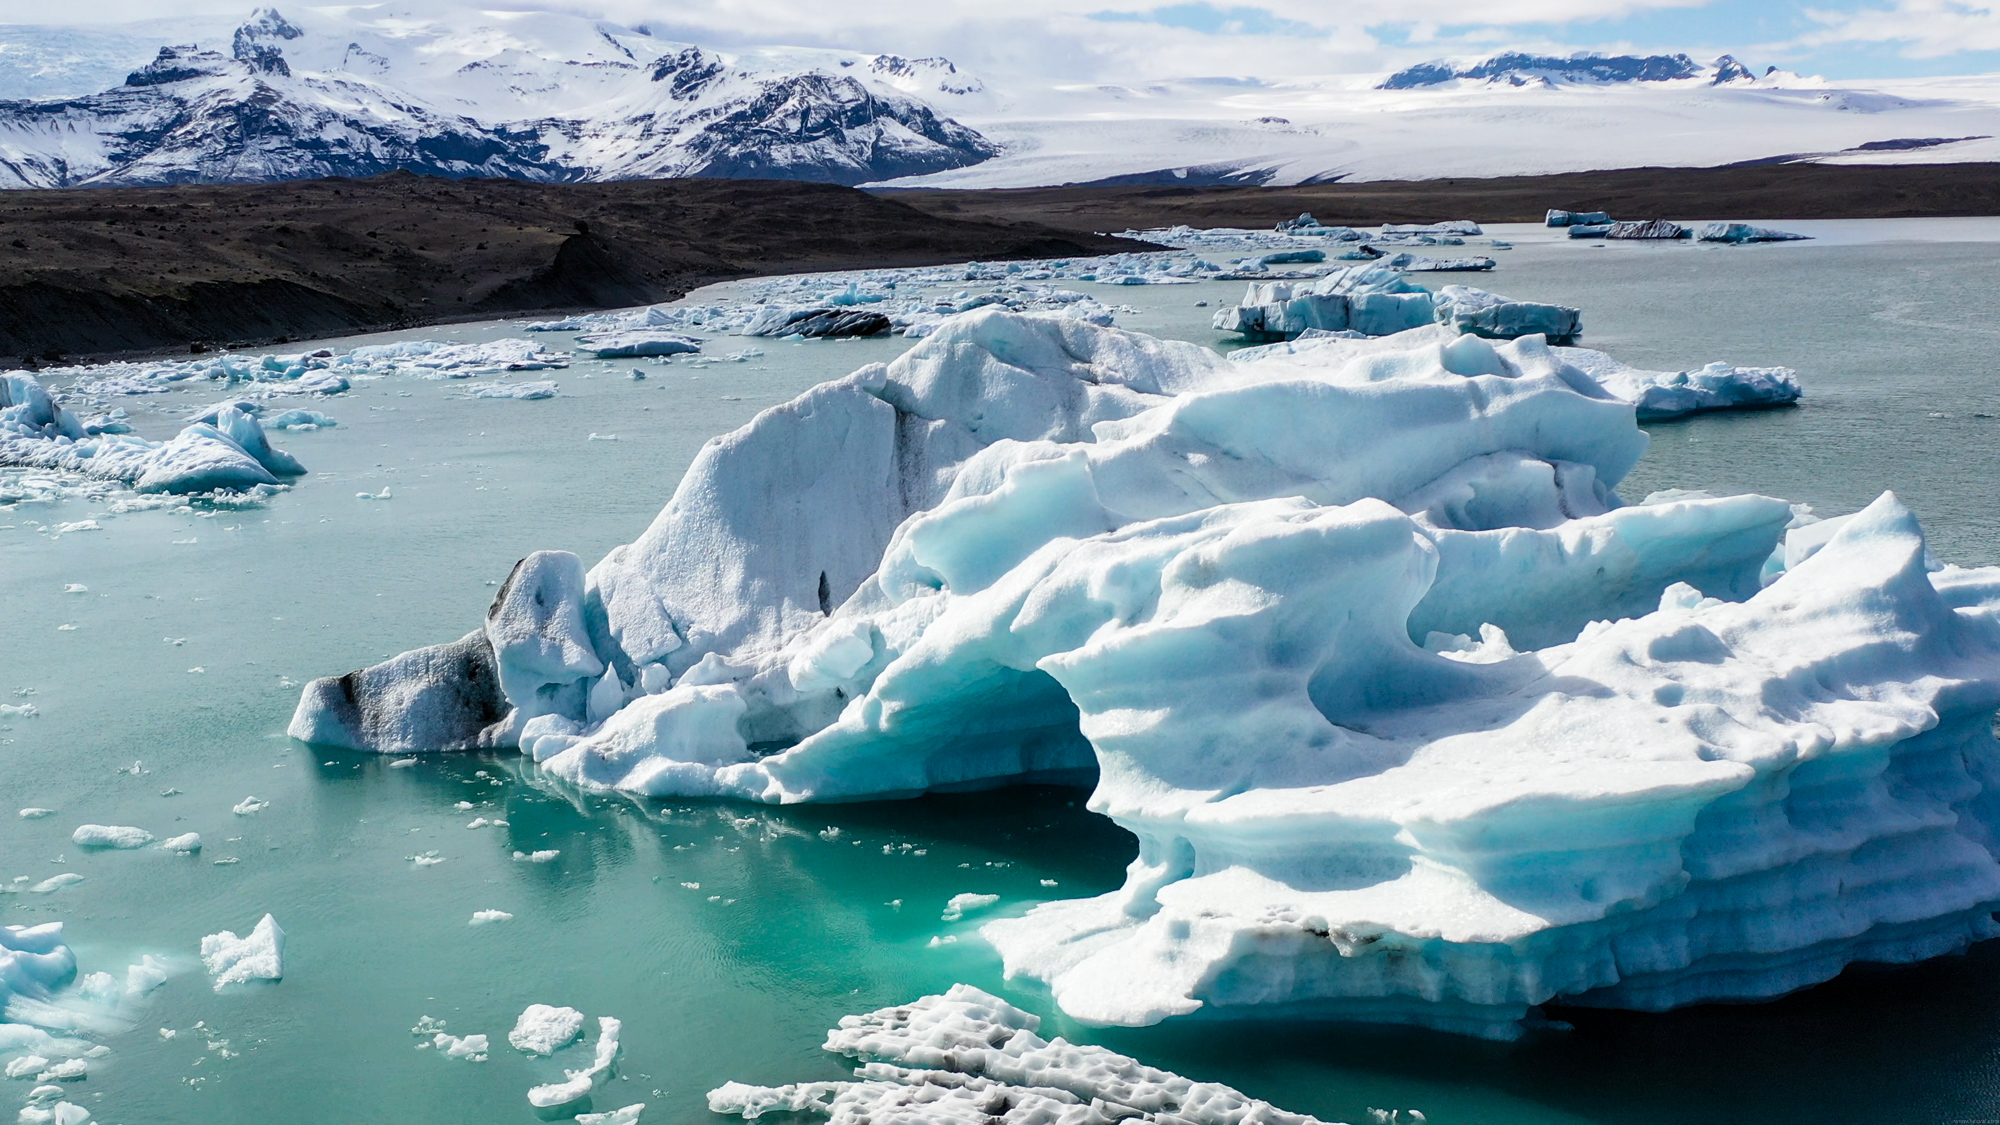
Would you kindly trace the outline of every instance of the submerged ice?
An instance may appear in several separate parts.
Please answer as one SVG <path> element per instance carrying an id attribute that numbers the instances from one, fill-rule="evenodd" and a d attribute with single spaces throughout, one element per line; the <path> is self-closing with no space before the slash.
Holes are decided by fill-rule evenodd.
<path id="1" fill-rule="evenodd" d="M 517 746 L 549 773 L 586 788 L 780 802 L 881 797 L 1038 779 L 1095 780 L 1090 806 L 1137 835 L 1141 851 L 1120 891 L 985 922 L 1010 974 L 1044 980 L 1067 1013 L 1095 1024 L 1144 1024 L 1186 1014 L 1308 1013 L 1506 1036 L 1549 1000 L 1648 1009 L 1772 996 L 1830 977 L 1851 961 L 1915 961 L 2000 933 L 2000 816 L 1992 717 L 2000 702 L 2000 570 L 1961 570 L 1932 560 L 1914 516 L 1893 497 L 1824 524 L 1771 497 L 1678 494 L 1631 506 L 1615 490 L 1646 449 L 1634 403 L 1538 334 L 1498 343 L 1444 324 L 1374 340 L 1330 337 L 1266 348 L 1246 361 L 1073 319 L 985 310 L 953 318 L 899 359 L 817 387 L 705 446 L 650 529 L 589 568 L 567 551 L 530 554 L 499 589 L 483 626 L 458 641 L 307 687 L 289 729 L 306 740 L 381 751 Z"/>

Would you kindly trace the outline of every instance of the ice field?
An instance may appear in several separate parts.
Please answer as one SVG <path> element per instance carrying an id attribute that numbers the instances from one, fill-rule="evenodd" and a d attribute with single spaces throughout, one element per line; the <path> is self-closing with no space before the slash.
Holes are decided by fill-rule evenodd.
<path id="1" fill-rule="evenodd" d="M 813 386 L 919 346 L 909 336 L 814 342 L 714 335 L 695 358 L 622 357 L 446 381 L 411 372 L 356 371 L 345 393 L 263 399 L 266 430 L 308 473 L 252 503 L 211 505 L 27 469 L 0 469 L 7 644 L 0 660 L 0 766 L 20 807 L 50 814 L 0 818 L 4 923 L 60 923 L 81 971 L 115 977 L 118 995 L 58 992 L 89 1025 L 81 1080 L 28 1074 L 0 1088 L 82 1107 L 99 1121 L 535 1120 L 528 1091 L 583 1082 L 597 1114 L 645 1102 L 642 1120 L 706 1120 L 710 1089 L 848 1079 L 851 1068 L 818 1048 L 839 1019 L 970 984 L 1042 1017 L 1041 1029 L 1325 1121 L 1371 1121 L 1370 1110 L 1420 1109 L 1430 1121 L 1678 1121 L 1727 1111 L 1780 1120 L 1894 1120 L 1916 1088 L 1935 1117 L 1988 1114 L 2000 1032 L 1990 950 L 1896 971 L 1864 971 L 1771 1004 L 1646 1015 L 1563 1007 L 1507 1045 L 1412 1028 L 1183 1022 L 1096 1030 L 1063 1014 L 1062 988 L 1004 976 L 1000 953 L 984 938 L 1040 906 L 1118 891 L 1140 846 L 1072 789 L 1039 787 L 855 804 L 768 806 L 587 791 L 511 751 L 416 757 L 307 748 L 283 736 L 302 684 L 475 629 L 515 560 L 541 549 L 573 551 L 587 566 L 646 528 L 704 444 Z M 1713 361 L 1799 372 L 1802 406 L 1644 423 L 1651 444 L 1617 487 L 1629 501 L 1666 489 L 1764 493 L 1842 516 L 1894 490 L 1938 560 L 1967 568 L 2000 562 L 1985 449 L 2000 421 L 1983 291 L 2000 249 L 2000 223 L 1778 224 L 1816 239 L 1772 246 L 1580 246 L 1508 228 L 1482 288 L 1584 310 L 1583 345 L 1643 371 L 1693 371 Z M 1065 278 L 1133 331 L 1217 347 L 1213 310 L 1243 296 L 1243 280 L 1114 286 Z M 255 382 L 116 396 L 138 435 L 159 441 Z M 582 1035 L 548 1057 L 508 1041 L 532 1003 L 583 1013 Z M 475 343 L 525 335 L 514 325 L 466 325 L 312 348 L 423 338 Z M 466 387 L 555 383 L 552 398 L 480 398 Z M 280 431 L 270 419 L 288 409 L 321 411 L 337 425 Z M 1692 1083 L 1672 1078 L 1721 1050 L 1743 1061 Z M 607 1017 L 618 1022 L 615 1064 L 592 1075 Z M 128 968 L 158 963 L 166 979 L 133 995 Z M 530 338 L 569 351 L 571 335 Z M 992 283 L 958 281 L 970 300 Z"/>

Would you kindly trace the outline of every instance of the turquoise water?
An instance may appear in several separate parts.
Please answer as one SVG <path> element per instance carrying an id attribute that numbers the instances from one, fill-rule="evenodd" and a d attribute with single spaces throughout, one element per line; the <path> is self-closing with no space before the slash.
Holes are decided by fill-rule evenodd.
<path id="1" fill-rule="evenodd" d="M 1054 1016 L 1039 990 L 1005 984 L 975 925 L 938 920 L 946 899 L 964 890 L 1002 895 L 993 913 L 1116 887 L 1133 845 L 1121 831 L 1080 809 L 1082 793 L 1042 789 L 786 810 L 583 795 L 539 778 L 513 755 L 456 755 L 400 767 L 371 756 L 313 751 L 283 737 L 300 682 L 469 631 L 516 557 L 542 547 L 594 557 L 644 528 L 702 442 L 814 383 L 907 348 L 908 342 L 767 344 L 763 361 L 698 368 L 585 363 L 555 374 L 564 396 L 536 402 L 455 399 L 450 384 L 391 378 L 320 404 L 341 426 L 277 438 L 314 471 L 293 490 L 251 509 L 111 512 L 84 498 L 0 508 L 0 702 L 35 702 L 41 716 L 0 720 L 0 788 L 12 805 L 58 809 L 41 821 L 0 815 L 0 882 L 73 870 L 87 881 L 52 895 L 0 895 L 0 923 L 64 922 L 85 968 L 116 971 L 148 952 L 180 967 L 71 1096 L 107 1123 L 534 1122 L 524 1091 L 580 1061 L 526 1059 L 503 1036 L 526 1003 L 563 1004 L 625 1020 L 623 1061 L 596 1108 L 648 1102 L 647 1122 L 708 1121 L 701 1095 L 724 1080 L 774 1083 L 844 1075 L 817 1046 L 835 1020 L 967 980 Z M 1802 408 L 1653 425 L 1654 449 L 1624 492 L 1673 487 L 1763 491 L 1845 512 L 1892 487 L 1917 509 L 1947 560 L 2000 563 L 1990 453 L 2000 398 L 1987 296 L 2000 252 L 1991 227 L 1883 224 L 1839 229 L 1822 242 L 1757 248 L 1585 247 L 1520 238 L 1485 285 L 1586 308 L 1587 342 L 1646 366 L 1780 362 L 1800 369 L 1810 397 Z M 1861 971 L 1779 1003 L 1666 1014 L 1555 1012 L 1575 1027 L 1500 1045 L 1395 1029 L 1188 1023 L 1124 1032 L 1055 1028 L 1331 1120 L 1367 1121 L 1369 1107 L 1421 1108 L 1433 1122 L 1940 1121 L 2000 1117 L 2000 951 L 1908 969 Z M 284 982 L 213 993 L 194 955 L 202 934 L 247 930 L 267 910 L 289 931 Z M 1118 289 L 1124 327 L 1218 344 L 1197 301 L 1234 301 L 1241 284 Z M 68 834 L 86 821 L 203 836 L 200 856 L 77 850 Z M 410 1028 L 426 1014 L 495 1041 L 490 1062 L 468 1063 L 417 1050 Z M 223 396 L 211 388 L 125 403 L 148 437 L 172 433 L 175 413 Z M 505 324 L 426 332 L 471 339 L 512 333 Z M 53 525 L 95 517 L 104 530 L 51 534 Z M 471 913 L 492 908 L 515 918 L 475 928 Z M 251 816 L 230 809 L 251 794 L 271 803 Z M 512 854 L 554 849 L 550 863 L 517 863 Z"/>

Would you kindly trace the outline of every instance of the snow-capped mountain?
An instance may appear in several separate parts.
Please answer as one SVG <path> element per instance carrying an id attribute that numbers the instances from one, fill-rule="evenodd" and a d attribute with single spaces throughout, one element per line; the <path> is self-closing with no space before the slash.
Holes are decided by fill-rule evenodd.
<path id="1" fill-rule="evenodd" d="M 1750 70 L 1732 56 L 1724 55 L 1704 66 L 1685 54 L 1643 56 L 1582 54 L 1562 57 L 1509 52 L 1466 65 L 1456 65 L 1445 59 L 1416 65 L 1393 74 L 1376 88 L 1387 90 L 1433 87 L 1457 81 L 1501 83 L 1520 87 L 1528 84 L 1702 81 L 1710 85 L 1755 79 Z"/>
<path id="2" fill-rule="evenodd" d="M 407 170 L 452 176 L 501 176 L 554 180 L 681 176 L 750 176 L 853 183 L 937 172 L 990 158 L 994 144 L 919 100 L 919 95 L 965 96 L 982 89 L 946 60 L 809 52 L 732 56 L 655 38 L 646 32 L 558 14 L 482 13 L 493 25 L 471 20 L 418 21 L 365 9 L 314 9 L 298 23 L 269 7 L 207 42 L 165 45 L 114 88 L 81 96 L 0 102 L 0 187 L 252 181 Z"/>
<path id="3" fill-rule="evenodd" d="M 103 28 L 0 27 L 0 99 L 0 149 L 0 187 L 255 180 L 398 170 L 570 181 L 669 176 L 767 176 L 859 184 L 980 188 L 1099 182 L 1285 184 L 1320 181 L 1535 174 L 1658 165 L 1700 166 L 1780 160 L 1887 163 L 2000 160 L 2000 79 L 1992 76 L 1844 83 L 1749 67 L 1727 54 L 1705 63 L 1687 54 L 1554 56 L 1519 52 L 1423 63 L 1387 75 L 1179 77 L 1131 83 L 1058 83 L 1015 73 L 968 75 L 949 59 L 779 46 L 718 49 L 565 12 L 467 7 L 469 0 L 398 0 L 394 3 L 258 11 L 249 18 Z"/>

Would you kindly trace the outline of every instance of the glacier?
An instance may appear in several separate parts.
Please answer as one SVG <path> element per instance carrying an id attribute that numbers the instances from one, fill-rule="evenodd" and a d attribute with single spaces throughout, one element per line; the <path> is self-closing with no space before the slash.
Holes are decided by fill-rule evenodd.
<path id="1" fill-rule="evenodd" d="M 2000 934 L 2000 805 L 1993 714 L 2000 705 L 2000 568 L 1962 569 L 1933 559 L 1914 515 L 1889 493 L 1858 513 L 1823 522 L 1775 497 L 1667 493 L 1630 505 L 1616 490 L 1647 449 L 1636 406 L 1538 333 L 1498 342 L 1445 323 L 1366 340 L 1329 336 L 1272 346 L 1248 361 L 1068 317 L 985 308 L 952 317 L 896 360 L 816 387 L 704 446 L 653 525 L 588 568 L 570 551 L 536 551 L 516 565 L 478 628 L 458 641 L 306 686 L 288 730 L 305 741 L 385 752 L 516 747 L 547 775 L 585 789 L 781 803 L 871 799 L 1044 780 L 1093 785 L 1089 806 L 1136 835 L 1140 850 L 1120 890 L 984 923 L 1009 975 L 1043 981 L 1065 1013 L 1092 1024 L 1143 1025 L 1190 1015 L 1336 1017 L 1510 1038 L 1547 1003 L 1644 1009 L 1771 997 L 1830 978 L 1853 961 L 1915 961 Z"/>

